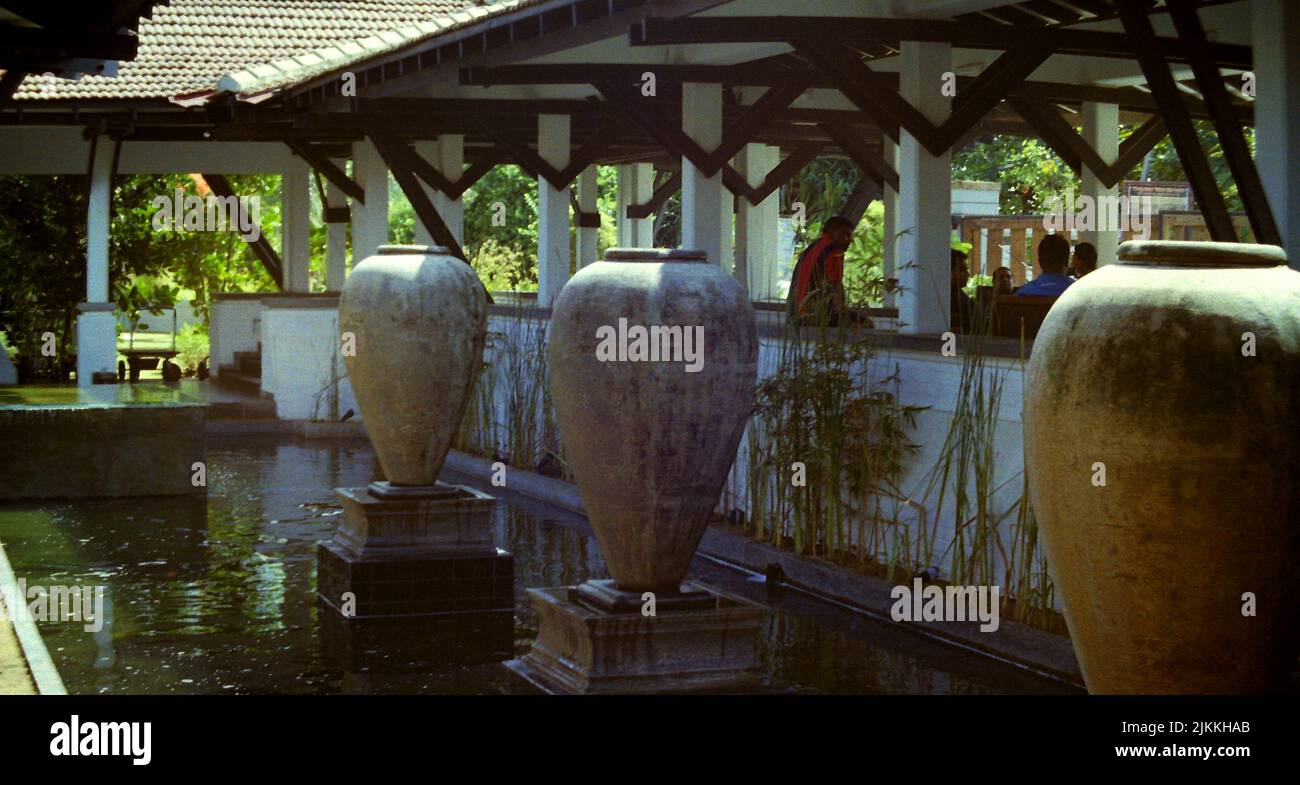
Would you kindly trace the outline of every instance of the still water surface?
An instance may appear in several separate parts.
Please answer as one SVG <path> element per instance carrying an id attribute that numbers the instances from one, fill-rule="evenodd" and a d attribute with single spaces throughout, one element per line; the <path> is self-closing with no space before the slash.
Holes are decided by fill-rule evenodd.
<path id="1" fill-rule="evenodd" d="M 374 453 L 367 442 L 240 436 L 208 439 L 208 497 L 193 499 L 153 498 L 0 505 L 0 536 L 16 573 L 31 585 L 105 585 L 108 623 L 98 634 L 85 631 L 79 622 L 41 623 L 43 635 L 70 693 L 532 693 L 536 690 L 496 661 L 467 662 L 481 637 L 477 628 L 440 630 L 429 644 L 440 663 L 397 673 L 385 647 L 367 643 L 346 647 L 324 627 L 315 599 L 316 543 L 330 537 L 341 513 L 332 488 L 365 485 L 377 474 Z M 753 577 L 697 557 L 691 576 L 769 606 L 758 654 L 776 692 L 853 693 L 1049 693 L 1073 691 L 1064 685 L 940 644 L 793 591 L 772 595 Z M 473 485 L 501 497 L 495 512 L 496 544 L 514 554 L 516 608 L 512 635 L 514 654 L 524 653 L 536 635 L 536 619 L 523 594 L 528 587 L 569 585 L 606 574 L 596 541 L 584 519 L 447 472 L 443 480 Z"/>

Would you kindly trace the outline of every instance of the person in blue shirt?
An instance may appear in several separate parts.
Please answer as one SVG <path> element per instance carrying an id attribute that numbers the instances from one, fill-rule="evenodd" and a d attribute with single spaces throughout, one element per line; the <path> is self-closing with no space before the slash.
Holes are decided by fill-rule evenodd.
<path id="1" fill-rule="evenodd" d="M 1039 274 L 1032 280 L 1016 290 L 1015 295 L 1060 296 L 1075 280 L 1067 273 L 1070 260 L 1070 243 L 1062 234 L 1048 234 L 1040 243 L 1037 250 L 1037 259 Z"/>

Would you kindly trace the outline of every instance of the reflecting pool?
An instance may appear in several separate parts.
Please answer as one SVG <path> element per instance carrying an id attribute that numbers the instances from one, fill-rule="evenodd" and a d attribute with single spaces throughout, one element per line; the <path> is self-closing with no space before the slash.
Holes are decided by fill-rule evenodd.
<path id="1" fill-rule="evenodd" d="M 376 458 L 367 441 L 238 436 L 207 439 L 208 496 L 0 504 L 0 536 L 16 574 L 30 585 L 106 586 L 104 629 L 88 632 L 80 622 L 41 622 L 44 639 L 70 693 L 531 693 L 536 691 L 498 661 L 527 651 L 536 633 L 536 621 L 524 593 L 527 588 L 571 584 L 606 575 L 596 541 L 584 519 L 448 472 L 443 480 L 475 486 L 500 497 L 494 520 L 497 545 L 514 554 L 516 611 L 512 629 L 485 631 L 474 621 L 413 633 L 429 656 L 424 666 L 410 665 L 408 633 L 403 656 L 381 639 L 342 640 L 315 603 L 316 544 L 330 537 L 341 512 L 332 488 L 365 485 L 376 476 Z M 1046 693 L 1077 691 L 1067 685 L 924 638 L 894 624 L 881 623 L 799 592 L 770 593 L 760 579 L 697 556 L 691 577 L 769 606 L 758 654 L 776 692 L 847 693 Z M 504 632 L 504 645 L 483 645 L 489 636 Z"/>

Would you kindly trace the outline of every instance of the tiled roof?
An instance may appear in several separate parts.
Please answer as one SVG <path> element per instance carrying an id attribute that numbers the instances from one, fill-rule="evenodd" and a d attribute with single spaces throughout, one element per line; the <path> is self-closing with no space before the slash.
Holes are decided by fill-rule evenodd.
<path id="1" fill-rule="evenodd" d="M 168 5 L 155 7 L 152 18 L 139 21 L 139 50 L 135 60 L 121 63 L 118 77 L 86 76 L 76 81 L 31 74 L 13 96 L 20 101 L 63 99 L 161 99 L 214 89 L 221 77 L 261 65 L 292 62 L 291 58 L 337 46 L 346 46 L 382 33 L 391 41 L 394 30 L 428 28 L 431 23 L 445 28 L 450 14 L 467 11 L 477 18 L 508 4 L 466 0 L 172 0 Z"/>
<path id="2" fill-rule="evenodd" d="M 274 62 L 265 62 L 228 74 L 215 86 L 220 93 L 255 94 L 306 81 L 313 78 L 384 53 L 391 52 L 426 39 L 466 27 L 490 17 L 534 3 L 540 0 L 498 0 L 497 2 L 466 6 L 457 11 L 425 18 L 418 23 L 352 40 L 336 43 Z"/>

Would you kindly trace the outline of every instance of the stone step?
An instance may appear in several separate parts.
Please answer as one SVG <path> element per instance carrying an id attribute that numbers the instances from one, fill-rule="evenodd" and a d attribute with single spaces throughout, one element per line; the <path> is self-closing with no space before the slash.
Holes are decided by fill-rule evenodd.
<path id="1" fill-rule="evenodd" d="M 260 379 L 261 375 L 261 355 L 260 351 L 255 352 L 243 351 L 236 351 L 234 355 L 235 364 L 240 372 L 246 375 Z"/>
<path id="2" fill-rule="evenodd" d="M 276 419 L 276 407 L 273 399 L 269 396 L 265 396 L 256 400 L 234 401 L 221 401 L 209 403 L 208 419 L 231 420 L 255 420 Z"/>
<path id="3" fill-rule="evenodd" d="M 257 397 L 262 395 L 260 377 L 247 374 L 232 365 L 221 365 L 217 375 L 212 378 L 213 382 L 227 389 Z"/>

